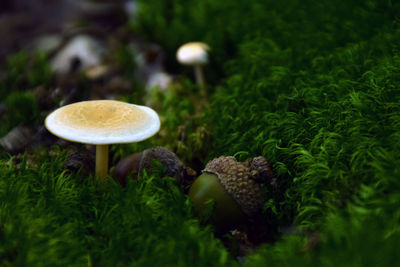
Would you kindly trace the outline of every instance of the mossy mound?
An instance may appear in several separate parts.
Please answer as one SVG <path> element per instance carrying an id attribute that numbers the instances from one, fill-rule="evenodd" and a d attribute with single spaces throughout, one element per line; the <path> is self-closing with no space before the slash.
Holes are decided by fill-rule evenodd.
<path id="1" fill-rule="evenodd" d="M 158 137 L 135 145 L 113 146 L 114 159 L 156 145 L 171 147 L 186 163 L 196 163 L 200 168 L 207 160 L 223 155 L 234 155 L 241 161 L 260 154 L 269 160 L 283 192 L 265 189 L 266 198 L 260 224 L 269 232 L 271 243 L 262 245 L 238 262 L 215 235 L 211 226 L 200 225 L 193 213 L 193 208 L 182 187 L 173 178 L 163 177 L 161 168 L 128 184 L 125 188 L 113 182 L 106 191 L 81 172 L 70 173 L 62 168 L 68 151 L 55 147 L 11 157 L 2 152 L 0 160 L 0 265 L 59 266 L 237 266 L 283 266 L 363 266 L 368 265 L 387 266 L 399 261 L 400 197 L 400 103 L 400 30 L 399 25 L 400 5 L 394 1 L 301 1 L 243 0 L 237 1 L 195 0 L 140 0 L 140 16 L 129 25 L 149 40 L 157 42 L 166 48 L 168 69 L 191 77 L 193 70 L 178 65 L 175 60 L 176 49 L 185 41 L 205 41 L 212 47 L 211 64 L 206 68 L 209 84 L 210 106 L 202 111 L 196 105 L 196 88 L 187 79 L 175 86 L 174 90 L 152 96 L 165 124 Z M 7 70 L 0 82 L 0 96 L 12 114 L 0 128 L 2 135 L 21 122 L 34 123 L 44 119 L 30 92 L 35 86 L 50 84 L 53 79 L 44 55 L 38 55 L 31 61 L 21 52 L 10 59 Z M 124 51 L 120 51 L 121 66 L 129 73 L 135 70 Z M 142 95 L 137 93 L 129 97 L 137 99 Z"/>
<path id="2" fill-rule="evenodd" d="M 265 156 L 273 165 L 274 171 L 285 188 L 284 196 L 271 194 L 264 207 L 265 213 L 274 216 L 282 234 L 289 225 L 300 231 L 315 231 L 319 233 L 321 250 L 299 254 L 297 250 L 304 246 L 309 237 L 294 234 L 250 257 L 258 263 L 296 263 L 299 258 L 304 265 L 327 263 L 353 265 L 388 263 L 396 257 L 393 248 L 398 245 L 399 211 L 395 204 L 400 200 L 399 190 L 400 156 L 399 142 L 400 126 L 397 121 L 400 114 L 399 93 L 400 63 L 399 52 L 400 34 L 398 22 L 400 6 L 392 1 L 350 1 L 339 3 L 335 1 L 314 2 L 310 1 L 237 1 L 228 3 L 221 1 L 160 1 L 150 3 L 143 1 L 142 28 L 150 33 L 150 37 L 160 41 L 171 53 L 184 41 L 200 40 L 209 43 L 215 53 L 214 61 L 209 69 L 219 75 L 209 75 L 214 92 L 210 109 L 206 112 L 214 141 L 210 148 L 209 159 L 221 155 L 235 155 L 242 159 L 259 155 Z M 384 243 L 388 245 L 381 246 L 372 254 L 373 248 Z M 158 19 L 150 21 L 150 15 Z"/>

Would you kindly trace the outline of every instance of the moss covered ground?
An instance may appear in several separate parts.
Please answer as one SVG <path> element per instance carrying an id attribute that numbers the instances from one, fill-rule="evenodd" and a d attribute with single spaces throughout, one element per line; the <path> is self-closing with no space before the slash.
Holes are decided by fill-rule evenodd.
<path id="1" fill-rule="evenodd" d="M 153 96 L 163 120 L 161 134 L 152 140 L 136 145 L 114 147 L 115 155 L 124 155 L 154 145 L 162 145 L 171 148 L 187 163 L 202 165 L 208 160 L 221 155 L 233 155 L 241 161 L 260 154 L 268 159 L 282 188 L 280 192 L 265 190 L 266 198 L 260 225 L 270 229 L 271 240 L 260 245 L 246 257 L 238 259 L 215 235 L 212 225 L 200 225 L 182 186 L 172 178 L 162 177 L 160 170 L 129 183 L 125 189 L 115 182 L 106 190 L 95 184 L 82 173 L 67 173 L 62 167 L 67 152 L 57 146 L 36 151 L 37 165 L 29 164 L 27 155 L 19 160 L 1 153 L 0 187 L 0 265 L 12 266 L 237 266 L 393 266 L 399 261 L 400 229 L 400 53 L 400 5 L 395 1 L 295 1 L 249 0 L 245 1 L 139 0 L 140 11 L 139 19 L 129 23 L 128 28 L 151 41 L 160 43 L 167 51 L 167 67 L 172 72 L 191 77 L 192 70 L 178 65 L 175 60 L 176 49 L 186 41 L 205 41 L 212 47 L 211 61 L 206 70 L 211 104 L 198 115 L 196 111 L 196 87 L 186 80 L 174 91 L 161 96 Z M 0 130 L 3 135 L 21 120 L 26 123 L 43 119 L 32 97 L 23 89 L 50 82 L 50 75 L 40 76 L 35 72 L 48 73 L 43 57 L 39 55 L 28 65 L 22 53 L 11 59 L 7 76 L 0 83 L 0 94 L 10 108 L 24 106 L 26 110 L 3 123 Z M 182 142 L 177 127 L 184 125 L 188 140 Z M 16 89 L 10 93 L 6 88 Z"/>

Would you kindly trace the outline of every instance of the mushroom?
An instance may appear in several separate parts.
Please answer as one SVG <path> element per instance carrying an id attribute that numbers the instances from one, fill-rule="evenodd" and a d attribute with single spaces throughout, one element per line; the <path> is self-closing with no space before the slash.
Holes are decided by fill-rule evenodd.
<path id="1" fill-rule="evenodd" d="M 138 142 L 153 136 L 160 129 L 160 121 L 156 112 L 150 108 L 143 106 L 112 100 L 94 100 L 79 102 L 64 106 L 54 111 L 48 115 L 45 121 L 45 125 L 48 130 L 55 135 L 61 138 L 69 141 L 96 145 L 96 158 L 95 171 L 97 179 L 105 184 L 108 171 L 108 148 L 109 144 Z"/>
<path id="2" fill-rule="evenodd" d="M 208 50 L 211 50 L 207 44 L 200 42 L 191 42 L 186 44 L 185 44 L 180 47 L 177 52 L 177 59 L 181 64 L 194 66 L 194 70 L 195 74 L 196 82 L 200 88 L 202 96 L 206 96 L 206 86 L 203 69 L 203 65 L 208 64 Z"/>

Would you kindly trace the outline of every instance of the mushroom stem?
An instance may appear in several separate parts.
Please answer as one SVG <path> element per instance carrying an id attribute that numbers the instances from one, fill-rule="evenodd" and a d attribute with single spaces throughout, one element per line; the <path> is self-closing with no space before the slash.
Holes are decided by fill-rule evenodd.
<path id="1" fill-rule="evenodd" d="M 108 146 L 110 145 L 96 145 L 96 168 L 95 172 L 96 176 L 96 179 L 104 184 L 108 183 L 107 182 L 108 168 Z"/>
<path id="2" fill-rule="evenodd" d="M 196 82 L 197 84 L 200 88 L 200 92 L 202 96 L 206 96 L 206 85 L 203 68 L 201 64 L 196 64 L 195 66 L 194 64 L 194 69 Z"/>

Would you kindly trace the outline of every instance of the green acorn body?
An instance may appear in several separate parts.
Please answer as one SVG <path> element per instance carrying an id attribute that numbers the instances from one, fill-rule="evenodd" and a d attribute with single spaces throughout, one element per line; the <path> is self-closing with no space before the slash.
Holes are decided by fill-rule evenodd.
<path id="1" fill-rule="evenodd" d="M 209 162 L 206 166 L 202 173 L 193 184 L 189 192 L 189 196 L 193 203 L 197 214 L 201 217 L 207 217 L 208 210 L 206 203 L 210 200 L 215 200 L 215 208 L 209 219 L 220 228 L 228 229 L 238 224 L 246 217 L 251 217 L 255 215 L 259 212 L 264 200 L 264 195 L 259 184 L 270 179 L 262 176 L 271 175 L 270 168 L 265 158 L 259 157 L 255 164 L 249 164 L 249 162 L 237 162 L 235 158 L 230 156 L 222 156 Z M 268 172 L 264 170 L 268 167 Z"/>
<path id="2" fill-rule="evenodd" d="M 243 220 L 245 216 L 239 205 L 226 191 L 215 174 L 205 172 L 199 176 L 192 185 L 189 191 L 189 197 L 193 202 L 196 212 L 200 217 L 201 220 L 206 221 L 210 215 L 210 220 L 216 225 L 221 227 L 228 228 Z M 209 207 L 207 203 L 210 200 L 215 200 L 214 207 Z M 213 212 L 210 214 L 206 211 Z"/>

